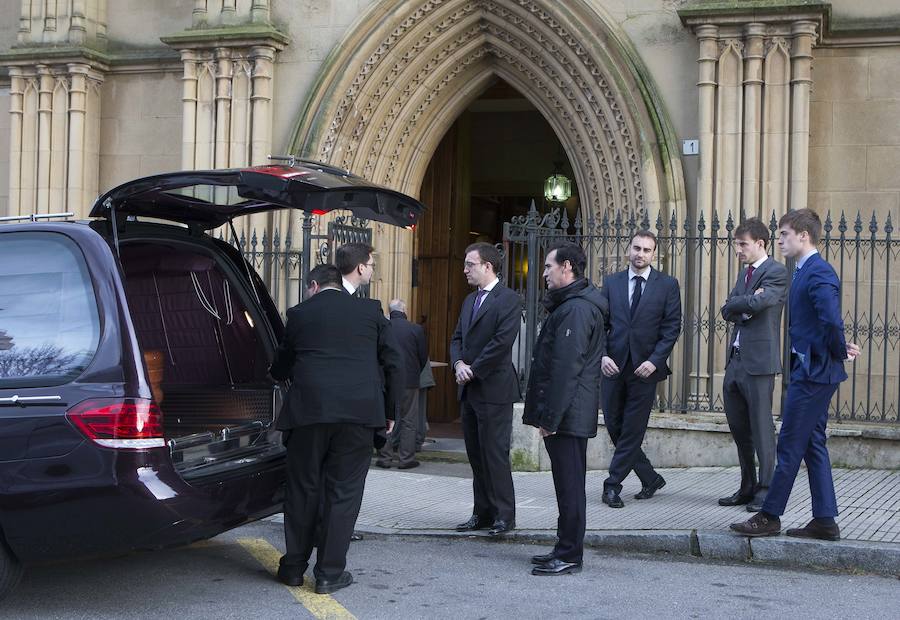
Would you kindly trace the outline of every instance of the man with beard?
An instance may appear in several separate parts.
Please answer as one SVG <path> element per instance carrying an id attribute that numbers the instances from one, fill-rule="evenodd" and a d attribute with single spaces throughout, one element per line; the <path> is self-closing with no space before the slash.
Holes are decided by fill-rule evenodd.
<path id="1" fill-rule="evenodd" d="M 551 247 L 546 256 L 544 274 L 548 292 L 543 302 L 550 314 L 544 322 L 535 346 L 528 384 L 523 423 L 539 428 L 550 459 L 559 513 L 556 544 L 550 553 L 534 556 L 532 574 L 542 576 L 560 575 L 581 571 L 586 520 L 586 502 L 585 489 L 587 440 L 597 434 L 597 413 L 599 405 L 600 363 L 605 351 L 605 320 L 609 310 L 606 298 L 583 276 L 587 258 L 580 246 L 569 242 L 561 242 Z"/>
<path id="2" fill-rule="evenodd" d="M 623 481 L 633 469 L 642 482 L 642 490 L 634 496 L 637 500 L 649 499 L 667 483 L 655 470 L 641 448 L 646 431 L 657 385 L 671 374 L 667 361 L 680 332 L 681 308 L 679 284 L 677 280 L 650 267 L 657 247 L 656 235 L 643 229 L 635 234 L 629 246 L 629 268 L 606 277 L 602 291 L 609 307 L 609 318 L 607 322 L 607 353 L 601 361 L 603 407 L 605 424 L 615 448 L 604 485 L 602 501 L 612 508 L 622 508 L 624 504 L 620 497 Z"/>

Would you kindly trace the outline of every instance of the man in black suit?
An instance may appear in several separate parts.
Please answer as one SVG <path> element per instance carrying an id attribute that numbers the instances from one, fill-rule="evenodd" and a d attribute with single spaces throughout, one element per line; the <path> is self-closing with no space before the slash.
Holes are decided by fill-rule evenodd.
<path id="1" fill-rule="evenodd" d="M 416 467 L 420 464 L 415 458 L 419 403 L 419 387 L 422 370 L 428 362 L 428 352 L 426 336 L 422 327 L 407 320 L 406 305 L 403 300 L 395 299 L 389 303 L 390 319 L 396 343 L 401 356 L 401 370 L 403 385 L 398 419 L 385 445 L 380 452 L 376 465 L 383 468 L 395 466 L 399 469 L 410 469 Z"/>
<path id="2" fill-rule="evenodd" d="M 629 269 L 605 277 L 602 291 L 608 303 L 607 350 L 601 361 L 603 407 L 605 424 L 615 449 L 609 468 L 609 476 L 604 482 L 602 501 L 614 509 L 625 506 L 620 497 L 622 482 L 633 469 L 643 484 L 635 499 L 648 499 L 665 485 L 665 480 L 654 469 L 641 448 L 658 382 L 665 380 L 670 373 L 667 361 L 680 332 L 681 308 L 678 280 L 651 268 L 658 241 L 651 231 L 638 231 L 632 239 L 629 248 Z"/>
<path id="3" fill-rule="evenodd" d="M 478 288 L 465 298 L 451 342 L 451 361 L 457 382 L 465 444 L 473 475 L 474 509 L 469 520 L 457 526 L 458 531 L 489 529 L 489 535 L 498 536 L 515 528 L 515 501 L 509 456 L 511 439 L 513 403 L 521 398 L 518 379 L 512 363 L 512 347 L 519 330 L 522 306 L 520 296 L 499 282 L 500 253 L 493 245 L 477 242 L 466 249 L 464 270 L 468 283 Z"/>
<path id="4" fill-rule="evenodd" d="M 788 279 L 785 266 L 768 256 L 766 248 L 770 231 L 759 218 L 749 218 L 738 225 L 734 235 L 734 246 L 738 260 L 747 266 L 739 272 L 735 285 L 721 311 L 723 318 L 734 324 L 727 359 L 723 390 L 726 417 L 737 448 L 741 473 L 741 485 L 736 493 L 718 500 L 720 506 L 746 505 L 749 512 L 759 512 L 773 477 L 776 455 L 775 429 L 772 414 L 772 399 L 776 374 L 782 371 L 780 329 Z M 754 454 L 758 462 L 758 477 L 754 461 Z"/>
<path id="5" fill-rule="evenodd" d="M 335 253 L 335 263 L 341 274 L 342 286 L 349 294 L 359 296 L 362 289 L 366 291 L 374 275 L 376 264 L 374 257 L 374 248 L 369 244 L 358 242 L 352 242 L 338 247 Z"/>
<path id="6" fill-rule="evenodd" d="M 281 559 L 277 577 L 286 585 L 301 586 L 313 545 L 318 547 L 315 575 L 317 593 L 331 593 L 352 583 L 352 574 L 345 570 L 347 550 L 360 507 L 372 450 L 373 431 L 386 425 L 386 416 L 393 413 L 397 396 L 400 364 L 399 355 L 391 342 L 391 327 L 376 301 L 357 299 L 341 291 L 341 273 L 332 265 L 322 265 L 313 269 L 308 280 L 316 283 L 317 293 L 288 311 L 285 334 L 269 373 L 277 380 L 293 380 L 276 427 L 286 434 L 287 458 L 287 494 L 285 502 L 285 535 L 287 552 Z"/>

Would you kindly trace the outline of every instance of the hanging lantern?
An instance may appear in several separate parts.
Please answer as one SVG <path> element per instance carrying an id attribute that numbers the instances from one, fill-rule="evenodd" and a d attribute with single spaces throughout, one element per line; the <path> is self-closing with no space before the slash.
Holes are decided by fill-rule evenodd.
<path id="1" fill-rule="evenodd" d="M 567 200 L 571 197 L 571 181 L 565 176 L 559 172 L 555 172 L 554 174 L 547 178 L 544 184 L 544 196 L 548 201 L 555 202 L 563 202 Z"/>

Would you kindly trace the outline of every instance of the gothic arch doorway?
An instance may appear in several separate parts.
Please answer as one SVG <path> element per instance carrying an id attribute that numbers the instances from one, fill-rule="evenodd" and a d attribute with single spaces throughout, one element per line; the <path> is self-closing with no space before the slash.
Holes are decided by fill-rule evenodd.
<path id="1" fill-rule="evenodd" d="M 673 210 L 684 213 L 684 181 L 674 133 L 648 72 L 618 25 L 590 0 L 381 0 L 362 15 L 327 60 L 298 122 L 290 143 L 291 152 L 344 167 L 376 182 L 418 197 L 439 144 L 468 107 L 499 78 L 523 95 L 553 129 L 571 166 L 583 217 L 614 213 L 668 217 Z M 372 294 L 384 300 L 394 296 L 411 297 L 416 246 L 413 233 L 376 227 L 375 244 L 381 255 Z"/>

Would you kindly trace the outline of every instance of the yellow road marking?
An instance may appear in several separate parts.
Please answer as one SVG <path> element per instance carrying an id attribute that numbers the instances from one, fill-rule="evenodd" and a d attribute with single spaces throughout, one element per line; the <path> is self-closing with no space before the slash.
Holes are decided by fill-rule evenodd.
<path id="1" fill-rule="evenodd" d="M 356 620 L 356 617 L 329 595 L 314 594 L 314 580 L 305 575 L 303 586 L 297 587 L 285 586 L 302 605 L 316 618 L 322 620 Z M 274 576 L 277 574 L 281 552 L 264 539 L 254 538 L 240 538 L 237 542 L 243 547 Z"/>

